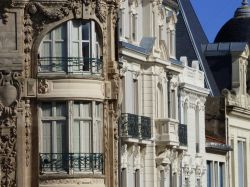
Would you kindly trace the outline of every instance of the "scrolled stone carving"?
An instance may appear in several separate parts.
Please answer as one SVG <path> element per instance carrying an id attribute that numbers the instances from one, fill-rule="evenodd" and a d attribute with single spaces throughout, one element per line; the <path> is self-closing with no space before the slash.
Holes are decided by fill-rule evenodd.
<path id="1" fill-rule="evenodd" d="M 16 135 L 17 137 L 16 131 L 17 115 L 16 117 L 17 111 L 17 105 L 20 100 L 21 96 L 21 91 L 20 74 L 16 72 L 2 71 L 0 74 L 0 161 L 1 171 L 0 180 L 1 186 L 16 186 Z"/>
<path id="2" fill-rule="evenodd" d="M 105 22 L 108 14 L 108 10 L 106 2 L 103 0 L 98 0 L 96 3 L 96 14 L 99 19 L 102 23 Z"/>

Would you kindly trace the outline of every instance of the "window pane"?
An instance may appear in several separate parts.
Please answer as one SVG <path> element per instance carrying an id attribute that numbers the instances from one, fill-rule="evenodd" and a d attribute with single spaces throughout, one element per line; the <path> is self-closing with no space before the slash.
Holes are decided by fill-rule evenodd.
<path id="1" fill-rule="evenodd" d="M 211 162 L 209 161 L 207 161 L 207 187 L 212 187 L 212 176 L 211 173 L 212 175 L 211 171 L 212 173 L 211 168 Z"/>
<path id="2" fill-rule="evenodd" d="M 56 105 L 56 116 L 67 116 L 66 104 L 63 102 L 57 102 Z"/>
<path id="3" fill-rule="evenodd" d="M 89 55 L 89 42 L 83 42 L 82 45 L 82 53 L 83 57 L 87 58 L 91 57 Z"/>
<path id="4" fill-rule="evenodd" d="M 52 43 L 49 41 L 43 41 L 41 50 L 40 57 L 48 57 L 52 56 Z"/>
<path id="5" fill-rule="evenodd" d="M 80 40 L 79 35 L 79 30 L 80 26 L 81 26 L 79 21 L 72 21 L 72 40 L 75 41 L 79 41 Z"/>
<path id="6" fill-rule="evenodd" d="M 91 152 L 90 141 L 91 135 L 91 122 L 87 121 L 79 121 L 75 120 L 74 122 L 73 131 L 73 149 L 75 152 L 76 153 L 87 153 Z"/>
<path id="7" fill-rule="evenodd" d="M 90 23 L 89 22 L 85 22 L 84 24 L 83 22 L 82 29 L 82 40 L 89 40 L 90 25 Z"/>
<path id="8" fill-rule="evenodd" d="M 52 32 L 50 32 L 46 34 L 44 38 L 44 40 L 51 40 L 51 38 Z"/>
<path id="9" fill-rule="evenodd" d="M 91 103 L 87 102 L 75 102 L 74 105 L 74 117 L 79 117 L 83 118 L 86 117 L 87 119 L 91 118 Z"/>
<path id="10" fill-rule="evenodd" d="M 43 145 L 42 143 L 43 148 L 42 152 L 45 153 L 50 153 L 52 150 L 52 127 L 51 122 L 44 121 L 42 122 L 43 138 L 42 136 L 43 142 L 42 141 Z"/>
<path id="11" fill-rule="evenodd" d="M 67 141 L 66 130 L 66 126 L 64 121 L 57 121 L 56 126 L 57 143 L 57 153 L 63 153 L 67 152 Z"/>
<path id="12" fill-rule="evenodd" d="M 52 103 L 43 103 L 42 106 L 42 116 L 45 117 L 52 116 Z"/>
<path id="13" fill-rule="evenodd" d="M 54 31 L 54 33 L 55 35 L 54 34 L 55 40 L 65 40 L 66 34 L 66 29 L 65 24 L 61 26 L 56 28 Z"/>
<path id="14" fill-rule="evenodd" d="M 104 152 L 102 151 L 103 143 L 103 131 L 102 127 L 103 129 L 102 122 L 100 121 L 96 121 L 96 122 L 93 126 L 93 152 L 96 153 L 100 153 Z"/>
<path id="15" fill-rule="evenodd" d="M 79 51 L 80 45 L 79 47 L 80 43 L 78 42 L 72 42 L 72 57 L 81 57 L 80 53 L 79 55 Z"/>
<path id="16" fill-rule="evenodd" d="M 73 130 L 73 149 L 74 153 L 80 153 L 80 141 L 81 143 L 80 136 L 80 121 L 74 121 Z"/>
<path id="17" fill-rule="evenodd" d="M 54 57 L 65 57 L 66 55 L 66 48 L 64 47 L 66 47 L 64 42 L 55 42 L 55 52 Z"/>

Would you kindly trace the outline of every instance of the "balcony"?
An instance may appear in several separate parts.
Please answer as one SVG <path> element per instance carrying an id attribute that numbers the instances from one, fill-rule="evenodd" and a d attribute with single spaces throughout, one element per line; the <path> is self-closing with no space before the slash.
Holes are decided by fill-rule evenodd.
<path id="1" fill-rule="evenodd" d="M 175 120 L 166 118 L 164 119 L 157 119 L 155 120 L 156 130 L 156 142 L 158 145 L 162 145 L 177 146 L 179 145 L 179 141 L 178 128 L 179 123 Z"/>
<path id="2" fill-rule="evenodd" d="M 40 172 L 41 174 L 49 172 L 61 172 L 65 173 L 80 172 L 92 172 L 90 173 L 98 172 L 103 173 L 104 165 L 104 158 L 103 154 L 99 153 L 40 153 Z"/>
<path id="3" fill-rule="evenodd" d="M 187 125 L 183 124 L 179 124 L 179 131 L 178 129 L 179 137 L 179 145 L 182 146 L 187 146 L 188 143 L 187 138 Z"/>
<path id="4" fill-rule="evenodd" d="M 46 73 L 54 73 L 73 74 L 100 74 L 102 71 L 102 60 L 97 58 L 90 58 L 70 57 L 42 57 L 38 59 L 38 72 L 39 74 Z"/>
<path id="5" fill-rule="evenodd" d="M 119 122 L 121 130 L 121 137 L 129 138 L 144 139 L 150 139 L 151 137 L 151 121 L 150 117 L 135 115 L 136 114 L 123 113 L 120 118 L 120 122 Z"/>

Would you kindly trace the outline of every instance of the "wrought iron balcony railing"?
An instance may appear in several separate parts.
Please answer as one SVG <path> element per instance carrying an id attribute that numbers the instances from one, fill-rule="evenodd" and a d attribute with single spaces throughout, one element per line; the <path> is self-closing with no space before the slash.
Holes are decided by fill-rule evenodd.
<path id="1" fill-rule="evenodd" d="M 104 165 L 104 157 L 102 153 L 40 153 L 40 173 L 51 172 L 65 172 L 69 173 L 73 171 L 78 172 L 99 172 L 103 173 Z"/>
<path id="2" fill-rule="evenodd" d="M 71 57 L 42 57 L 38 59 L 38 73 L 49 73 L 54 72 L 70 74 L 87 74 L 85 73 L 94 74 L 100 74 L 102 71 L 102 60 L 97 58 Z"/>
<path id="3" fill-rule="evenodd" d="M 178 133 L 179 131 L 179 142 L 180 146 L 187 146 L 188 141 L 187 140 L 187 125 L 183 124 L 179 124 Z"/>
<path id="4" fill-rule="evenodd" d="M 142 116 L 137 115 L 128 113 L 123 113 L 120 118 L 120 122 L 119 123 L 121 130 L 121 136 L 126 137 L 138 138 L 143 139 L 150 139 L 151 137 L 151 119 L 150 117 Z"/>

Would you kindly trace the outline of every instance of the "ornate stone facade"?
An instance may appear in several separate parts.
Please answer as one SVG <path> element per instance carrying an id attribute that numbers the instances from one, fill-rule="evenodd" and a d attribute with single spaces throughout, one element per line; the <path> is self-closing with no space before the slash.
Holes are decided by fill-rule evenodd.
<path id="1" fill-rule="evenodd" d="M 0 52 L 0 74 L 1 83 L 0 90 L 0 112 L 1 152 L 0 156 L 1 170 L 0 174 L 1 186 L 33 187 L 42 185 L 44 182 L 39 183 L 41 176 L 40 169 L 41 165 L 39 155 L 41 148 L 41 129 L 39 107 L 39 102 L 61 100 L 66 100 L 74 98 L 80 100 L 92 98 L 103 103 L 103 135 L 104 171 L 100 178 L 91 180 L 91 185 L 96 183 L 111 187 L 118 185 L 117 178 L 117 125 L 119 110 L 119 105 L 118 100 L 120 96 L 119 73 L 115 56 L 115 27 L 117 16 L 118 0 L 98 0 L 94 1 L 86 0 L 38 1 L 19 1 L 1 1 L 0 6 L 0 23 L 1 32 L 0 37 L 1 51 L 4 42 L 9 45 L 5 47 L 7 51 Z M 72 75 L 71 77 L 63 75 L 57 77 L 53 75 L 41 75 L 41 65 L 39 59 L 39 47 L 46 34 L 60 25 L 70 20 L 77 20 L 75 19 L 92 20 L 99 26 L 101 35 L 102 72 L 100 77 L 89 75 L 84 76 Z M 60 93 L 67 91 L 67 85 L 73 88 L 75 83 L 82 88 L 86 84 L 94 89 L 87 94 L 86 90 L 82 92 L 76 91 L 74 96 L 74 90 L 70 96 L 60 96 Z M 53 185 L 56 185 L 58 179 L 54 179 L 52 175 L 47 181 L 52 181 Z M 67 177 L 63 177 L 60 181 L 67 181 Z M 5 37 L 9 33 L 15 37 Z M 61 90 L 57 92 L 58 85 Z M 88 182 L 82 181 L 83 185 Z M 74 182 L 64 183 L 73 184 Z M 16 22 L 12 22 L 13 18 Z M 95 174 L 91 177 L 95 178 Z"/>

